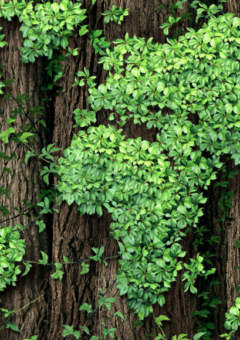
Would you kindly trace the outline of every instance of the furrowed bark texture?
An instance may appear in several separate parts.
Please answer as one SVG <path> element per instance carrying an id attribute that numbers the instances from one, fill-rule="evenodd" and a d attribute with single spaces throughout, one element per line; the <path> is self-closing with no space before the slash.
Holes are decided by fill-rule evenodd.
<path id="1" fill-rule="evenodd" d="M 86 312 L 77 310 L 84 301 L 97 307 L 99 288 L 106 290 L 115 279 L 118 266 L 118 259 L 111 259 L 108 266 L 93 262 L 87 275 L 80 275 L 81 267 L 77 264 L 66 267 L 62 282 L 50 279 L 53 270 L 35 265 L 27 276 L 19 279 L 16 287 L 9 287 L 0 295 L 1 307 L 11 310 L 18 310 L 46 292 L 44 296 L 15 315 L 12 321 L 23 331 L 19 334 L 8 329 L 2 330 L 0 336 L 1 340 L 18 340 L 28 338 L 36 334 L 40 340 L 55 340 L 62 339 L 63 325 L 73 325 L 75 330 L 84 324 L 87 318 Z M 69 206 L 64 201 L 59 212 L 47 217 L 47 229 L 39 235 L 37 226 L 31 226 L 24 235 L 28 244 L 25 259 L 35 260 L 40 258 L 40 250 L 47 252 L 51 262 L 62 261 L 62 254 L 74 261 L 86 258 L 92 255 L 91 247 L 105 246 L 105 256 L 117 255 L 118 249 L 117 243 L 110 235 L 111 218 L 105 211 L 102 217 L 95 216 L 80 215 L 75 204 Z M 61 156 L 64 149 L 69 147 L 73 134 L 79 131 L 74 128 L 73 111 L 77 108 L 84 109 L 89 107 L 87 100 L 87 89 L 83 87 L 72 87 L 76 73 L 86 67 L 90 70 L 91 75 L 96 75 L 99 84 L 105 81 L 106 73 L 98 63 L 99 57 L 94 51 L 87 38 L 70 38 L 70 48 L 79 48 L 79 56 L 71 57 L 64 63 L 63 76 L 58 83 L 63 89 L 62 93 L 45 106 L 43 118 L 47 123 L 47 131 L 41 129 L 35 145 L 35 150 L 40 154 L 41 148 L 51 143 L 62 149 L 56 156 Z M 220 235 L 220 243 L 211 248 L 206 244 L 201 251 L 211 249 L 217 256 L 213 262 L 217 267 L 216 279 L 223 283 L 213 288 L 213 293 L 222 300 L 222 304 L 214 313 L 214 322 L 216 326 L 215 339 L 219 339 L 217 335 L 223 333 L 224 314 L 236 298 L 235 288 L 240 280 L 239 272 L 234 269 L 239 265 L 239 254 L 235 246 L 235 240 L 239 238 L 239 181 L 240 171 L 237 167 L 238 175 L 231 181 L 230 188 L 235 194 L 230 216 L 236 219 L 225 231 L 218 232 L 219 225 L 214 221 L 219 217 L 218 200 L 219 190 L 211 188 L 207 194 L 209 198 L 206 208 L 206 213 L 202 221 L 212 230 Z M 165 21 L 166 11 L 156 12 L 160 1 L 136 0 L 121 1 L 107 0 L 99 0 L 93 7 L 89 1 L 85 4 L 87 11 L 89 30 L 103 29 L 103 35 L 109 41 L 124 37 L 127 31 L 130 36 L 153 37 L 153 42 L 166 43 L 166 38 L 159 27 Z M 0 50 L 0 64 L 5 65 L 4 79 L 10 78 L 16 80 L 12 87 L 14 95 L 28 93 L 34 100 L 27 105 L 41 105 L 41 98 L 50 94 L 39 91 L 46 82 L 46 59 L 40 58 L 33 64 L 22 64 L 19 48 L 22 44 L 22 38 L 17 18 L 10 22 L 0 19 L 8 46 Z M 21 145 L 16 150 L 17 159 L 13 159 L 8 166 L 13 172 L 12 176 L 5 174 L 1 183 L 11 190 L 10 199 L 1 199 L 2 204 L 7 206 L 11 213 L 16 214 L 13 210 L 15 206 L 25 209 L 22 199 L 26 198 L 28 202 L 36 203 L 41 189 L 47 189 L 39 176 L 44 164 L 32 157 L 26 167 L 24 163 L 24 157 L 27 149 Z M 172 322 L 165 322 L 164 331 L 168 337 L 182 333 L 186 333 L 191 340 L 198 325 L 196 318 L 191 318 L 192 313 L 201 306 L 194 295 L 188 292 L 184 293 L 184 283 L 180 276 L 166 295 L 166 303 L 163 309 L 155 306 L 155 315 L 165 314 L 170 318 Z M 127 309 L 127 296 L 120 297 L 115 284 L 106 296 L 115 296 L 117 301 L 110 312 L 103 308 L 100 313 L 95 313 L 88 325 L 92 335 L 102 336 L 102 321 L 106 322 L 113 312 L 120 311 L 124 314 L 125 321 L 119 318 L 113 318 L 109 326 L 118 328 L 114 340 L 146 340 L 148 333 L 159 334 L 152 317 L 148 317 L 142 326 L 135 329 L 134 324 L 138 317 Z M 110 9 L 112 5 L 130 8 L 129 15 L 121 26 L 115 23 L 105 24 L 101 13 Z M 130 122 L 123 127 L 127 137 L 135 138 L 139 136 L 151 142 L 155 140 L 155 131 L 146 129 L 144 125 L 137 126 Z M 181 243 L 187 252 L 184 262 L 195 256 L 196 252 L 193 248 L 194 235 L 190 233 Z M 225 11 L 232 12 L 239 16 L 239 5 L 237 0 L 231 0 L 226 6 Z M 0 109 L 7 113 L 14 109 L 16 104 L 9 100 L 0 103 Z M 27 225 L 32 219 L 25 216 L 7 222 L 3 225 L 13 225 L 17 223 Z M 108 124 L 108 112 L 101 112 L 98 116 L 98 124 Z M 7 149 L 9 153 L 14 151 L 15 147 L 14 143 L 6 146 L 1 143 L 1 150 Z M 204 282 L 198 281 L 199 288 L 204 288 Z M 16 127 L 23 125 L 19 118 Z M 81 338 L 85 340 L 90 338 L 86 334 Z M 55 177 L 51 183 L 58 183 Z M 1 324 L 5 321 L 2 316 Z"/>
<path id="2" fill-rule="evenodd" d="M 17 216 L 18 212 L 13 210 L 15 206 L 22 212 L 28 208 L 22 201 L 24 199 L 33 203 L 37 202 L 39 193 L 45 186 L 39 174 L 42 168 L 41 162 L 36 159 L 32 158 L 27 166 L 24 163 L 24 158 L 28 148 L 22 144 L 17 146 L 16 143 L 5 144 L 1 142 L 1 151 L 6 151 L 7 155 L 16 152 L 16 159 L 14 158 L 6 165 L 12 172 L 12 176 L 5 172 L 1 180 L 1 185 L 10 190 L 10 201 L 3 196 L 1 198 L 1 205 L 6 205 L 11 214 L 5 217 L 1 216 L 1 225 L 4 226 L 12 226 L 16 224 L 27 225 L 31 220 L 26 215 L 11 220 L 11 217 Z M 39 59 L 34 65 L 26 64 L 22 63 L 19 49 L 22 45 L 23 41 L 18 21 L 15 17 L 11 22 L 1 19 L 0 25 L 3 29 L 8 46 L 2 49 L 0 58 L 1 62 L 6 68 L 3 73 L 3 79 L 14 79 L 15 82 L 10 86 L 14 97 L 24 93 L 30 94 L 34 100 L 26 103 L 26 107 L 29 109 L 35 105 L 40 106 L 40 89 L 43 84 L 44 70 L 43 60 Z M 48 273 L 44 267 L 33 267 L 28 276 L 20 279 L 17 283 L 17 287 L 10 287 L 1 294 L 1 308 L 5 307 L 9 310 L 17 310 L 36 298 L 41 295 L 46 288 L 48 283 Z M 13 320 L 23 332 L 20 334 L 6 330 L 1 330 L 0 339 L 24 339 L 28 335 L 40 332 L 40 327 L 43 325 L 47 315 L 47 300 L 41 299 L 40 302 L 32 305 L 16 315 Z M 39 258 L 39 248 L 47 252 L 50 246 L 47 233 L 39 235 L 36 225 L 31 225 L 24 234 L 27 244 L 27 252 L 25 258 L 33 260 Z M 1 95 L 0 103 L 0 107 L 5 116 L 9 117 L 9 113 L 17 107 L 17 103 L 12 100 L 7 100 L 3 102 Z M 46 143 L 46 135 L 41 133 L 39 138 L 37 138 L 35 148 L 38 154 Z M 20 126 L 30 122 L 22 116 L 18 118 L 15 125 L 16 131 L 20 131 Z M 1 130 L 6 130 L 5 122 L 1 116 Z M 4 163 L 1 159 L 1 170 L 3 170 Z M 1 318 L 1 326 L 5 320 Z M 2 222 L 9 218 L 6 222 Z"/>

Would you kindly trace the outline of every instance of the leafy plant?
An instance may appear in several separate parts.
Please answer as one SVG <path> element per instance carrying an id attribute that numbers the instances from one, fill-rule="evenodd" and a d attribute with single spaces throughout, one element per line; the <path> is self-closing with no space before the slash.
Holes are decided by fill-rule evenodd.
<path id="1" fill-rule="evenodd" d="M 102 214 L 102 205 L 110 212 L 114 221 L 111 225 L 113 237 L 118 240 L 122 256 L 121 269 L 117 276 L 118 287 L 121 295 L 128 293 L 128 306 L 147 317 L 152 311 L 152 304 L 156 303 L 163 292 L 169 289 L 182 265 L 176 259 L 185 255 L 182 251 L 179 242 L 185 234 L 181 231 L 188 226 L 195 228 L 203 210 L 197 205 L 206 203 L 206 198 L 196 191 L 198 187 L 206 188 L 216 177 L 216 171 L 222 167 L 220 160 L 221 154 L 232 154 L 236 164 L 239 164 L 237 156 L 238 144 L 238 97 L 240 93 L 238 86 L 238 74 L 239 66 L 236 61 L 231 64 L 236 73 L 229 78 L 231 70 L 224 67 L 228 53 L 232 56 L 236 51 L 234 47 L 235 38 L 231 40 L 232 47 L 227 47 L 228 43 L 219 38 L 219 34 L 226 34 L 228 23 L 232 23 L 232 33 L 240 24 L 239 19 L 229 14 L 212 19 L 198 33 L 191 29 L 179 42 L 168 40 L 169 44 L 161 45 L 155 44 L 142 38 L 129 38 L 127 33 L 124 40 L 115 41 L 116 47 L 112 50 L 106 50 L 106 55 L 100 59 L 106 71 L 115 70 L 114 76 L 110 73 L 105 85 L 89 88 L 89 101 L 93 114 L 103 108 L 112 110 L 109 120 L 114 119 L 115 112 L 122 118 L 118 125 L 124 125 L 128 119 L 133 118 L 135 124 L 142 122 L 147 123 L 147 128 L 156 127 L 160 132 L 157 136 L 158 141 L 151 144 L 146 141 L 126 139 L 120 130 L 116 130 L 111 126 L 89 127 L 87 134 L 81 130 L 74 138 L 70 147 L 64 151 L 64 158 L 58 160 L 57 172 L 61 178 L 58 185 L 58 190 L 63 193 L 61 197 L 70 205 L 75 201 L 81 213 Z M 184 265 L 189 271 L 184 274 L 183 279 L 187 279 L 193 293 L 198 292 L 192 284 L 198 275 L 208 276 L 216 270 L 203 271 L 203 266 L 194 259 L 189 266 Z M 199 124 L 194 124 L 188 120 L 188 110 L 199 113 Z M 162 115 L 163 106 L 173 110 L 173 114 Z M 155 113 L 148 110 L 151 105 L 161 109 Z M 209 152 L 209 157 L 203 157 L 203 151 Z M 126 53 L 130 53 L 127 58 L 122 58 Z M 122 69 L 126 64 L 125 75 Z M 230 138 L 231 131 L 235 139 Z M 174 165 L 170 167 L 170 158 Z M 83 116 L 81 121 L 87 123 Z M 194 58 L 197 53 L 200 59 Z"/>
<path id="2" fill-rule="evenodd" d="M 54 49 L 58 49 L 61 47 L 65 49 L 68 45 L 68 37 L 73 35 L 73 29 L 78 25 L 86 18 L 85 14 L 86 10 L 80 8 L 81 4 L 78 3 L 74 4 L 68 0 L 63 0 L 59 3 L 55 2 L 38 3 L 33 7 L 32 2 L 26 3 L 25 0 L 19 1 L 1 2 L 0 15 L 9 20 L 15 15 L 19 16 L 19 21 L 23 23 L 20 29 L 22 32 L 24 40 L 24 46 L 20 49 L 22 53 L 22 58 L 23 62 L 34 62 L 36 57 L 44 55 L 51 59 L 53 56 Z M 79 34 L 84 34 L 81 30 Z"/>
<path id="3" fill-rule="evenodd" d="M 25 157 L 25 163 L 35 156 L 51 165 L 43 167 L 40 175 L 49 187 L 49 175 L 55 173 L 58 180 L 56 187 L 42 192 L 40 196 L 41 202 L 29 207 L 41 209 L 34 221 L 41 233 L 45 228 L 44 220 L 38 220 L 43 214 L 52 213 L 56 194 L 58 206 L 65 199 L 69 206 L 75 201 L 81 214 L 103 214 L 103 206 L 112 216 L 111 234 L 119 244 L 120 267 L 116 279 L 105 293 L 100 292 L 98 305 L 95 309 L 85 301 L 78 310 L 88 312 L 87 322 L 77 332 L 72 326 L 64 325 L 63 337 L 70 335 L 78 340 L 84 332 L 91 336 L 87 323 L 92 315 L 104 305 L 109 312 L 116 298 L 103 296 L 116 281 L 121 296 L 128 293 L 128 307 L 134 309 L 140 320 L 153 314 L 153 304 L 158 303 L 162 308 L 165 303 L 164 293 L 170 289 L 180 270 L 185 268 L 182 278 L 185 283 L 184 289 L 196 294 L 195 280 L 199 275 L 206 279 L 215 272 L 215 268 L 207 269 L 205 263 L 211 265 L 210 257 L 215 256 L 209 252 L 182 264 L 186 253 L 179 243 L 189 230 L 193 230 L 199 238 L 194 244 L 196 250 L 203 241 L 203 233 L 207 228 L 198 226 L 199 219 L 203 214 L 203 205 L 207 200 L 199 188 L 207 189 L 222 167 L 221 156 L 230 155 L 236 165 L 240 164 L 239 142 L 240 108 L 239 33 L 240 19 L 230 14 L 215 16 L 223 10 L 222 4 L 208 6 L 199 0 L 195 0 L 190 5 L 197 13 L 196 22 L 202 17 L 212 19 L 198 31 L 189 28 L 187 33 L 176 40 L 167 39 L 168 44 L 160 45 L 146 39 L 125 35 L 125 39 L 118 39 L 113 42 L 115 47 L 110 49 L 111 42 L 106 42 L 101 30 L 91 30 L 89 37 L 95 51 L 102 55 L 100 62 L 108 73 L 106 84 L 97 85 L 87 69 L 78 72 L 73 86 L 88 86 L 90 110 L 74 110 L 76 127 L 86 127 L 96 122 L 96 113 L 103 109 L 110 110 L 109 120 L 120 119 L 116 122 L 122 128 L 130 118 L 136 124 L 146 123 L 147 129 L 154 128 L 158 130 L 155 142 L 151 143 L 140 139 L 126 139 L 122 131 L 111 126 L 89 127 L 87 131 L 80 130 L 73 138 L 71 145 L 55 163 L 52 153 L 61 150 L 50 144 L 38 155 L 29 144 L 38 133 L 34 122 L 30 119 L 30 123 L 17 132 L 14 126 L 17 115 L 24 114 L 29 118 L 22 105 L 23 97 L 15 99 L 19 107 L 6 120 L 7 130 L 0 132 L 0 137 L 6 145 L 10 141 L 25 144 L 29 149 Z M 0 15 L 9 20 L 15 15 L 19 17 L 25 45 L 21 48 L 23 62 L 34 62 L 38 56 L 46 56 L 50 61 L 46 69 L 53 82 L 46 89 L 51 90 L 62 75 L 61 62 L 69 55 L 76 56 L 79 50 L 68 47 L 68 37 L 73 35 L 73 29 L 84 21 L 86 10 L 80 8 L 80 4 L 69 1 L 38 3 L 33 7 L 32 2 L 16 1 L 1 2 Z M 0 290 L 4 290 L 7 284 L 16 285 L 17 276 L 21 273 L 18 263 L 23 263 L 25 267 L 24 276 L 28 273 L 33 263 L 49 266 L 53 269 L 52 279 L 62 280 L 65 266 L 75 263 L 82 265 L 81 275 L 88 273 L 89 265 L 84 262 L 92 260 L 108 265 L 103 257 L 104 247 L 92 248 L 94 255 L 87 259 L 72 261 L 63 254 L 63 262 L 48 263 L 48 254 L 41 251 L 42 259 L 36 261 L 22 260 L 26 247 L 25 241 L 19 238 L 25 227 L 17 225 L 13 227 L 0 228 Z M 230 339 L 239 326 L 240 301 L 237 297 L 235 304 L 226 315 L 225 327 L 231 332 L 220 336 Z M 172 25 L 188 18 L 188 13 L 176 18 L 176 12 L 187 1 L 181 0 L 167 8 L 172 14 L 162 26 L 166 35 Z M 197 296 L 204 298 L 203 309 L 192 314 L 205 319 L 210 315 L 209 307 L 214 308 L 221 302 L 217 297 L 209 297 L 208 292 L 203 292 Z M 113 21 L 120 24 L 129 11 L 113 6 L 111 10 L 103 13 L 105 22 Z M 208 320 L 200 325 L 194 339 L 209 340 L 214 325 Z M 219 200 L 220 209 L 225 212 L 220 221 L 228 217 L 227 209 L 231 207 L 232 192 L 228 191 Z M 108 327 L 114 315 L 124 319 L 120 312 L 115 312 L 103 326 L 103 340 L 107 337 L 113 338 L 116 329 Z M 166 339 L 162 322 L 170 320 L 165 316 L 153 317 L 161 332 L 154 340 Z M 11 316 L 17 312 L 1 309 L 7 319 L 4 326 L 18 332 L 18 327 L 12 323 Z M 83 36 L 88 33 L 88 25 L 82 25 L 78 33 Z M 189 120 L 189 113 L 198 114 L 197 124 Z M 210 245 L 219 240 L 217 235 L 213 235 L 207 240 Z M 67 55 L 53 53 L 61 47 L 68 50 Z M 171 340 L 186 340 L 186 334 L 180 334 Z M 9 82 L 0 82 L 0 95 Z M 216 184 L 227 188 L 227 180 Z M 7 189 L 1 188 L 1 194 L 9 195 Z M 9 213 L 5 207 L 1 207 L 2 215 Z M 1 34 L 0 47 L 6 45 Z M 6 166 L 2 172 L 12 174 Z M 90 340 L 99 340 L 99 336 L 92 336 Z M 45 122 L 40 118 L 39 123 L 45 127 Z M 164 108 L 168 109 L 168 113 L 163 113 Z M 6 160 L 6 154 L 0 157 Z"/>
<path id="4" fill-rule="evenodd" d="M 109 23 L 109 21 L 113 21 L 118 23 L 120 25 L 123 20 L 124 20 L 124 16 L 128 16 L 129 15 L 128 10 L 129 10 L 128 8 L 124 10 L 123 11 L 122 7 L 117 8 L 113 5 L 111 9 L 111 11 L 106 11 L 101 14 L 106 17 L 104 19 L 105 23 Z"/>

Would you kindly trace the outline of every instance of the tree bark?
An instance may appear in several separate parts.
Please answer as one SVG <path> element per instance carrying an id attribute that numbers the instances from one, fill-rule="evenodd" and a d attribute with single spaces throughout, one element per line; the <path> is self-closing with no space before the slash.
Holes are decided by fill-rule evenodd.
<path id="1" fill-rule="evenodd" d="M 0 295 L 1 307 L 11 310 L 18 310 L 46 292 L 44 296 L 15 315 L 12 321 L 22 330 L 20 334 L 7 329 L 2 330 L 0 336 L 2 340 L 17 340 L 29 338 L 36 333 L 39 340 L 57 340 L 62 338 L 63 325 L 73 325 L 76 330 L 85 323 L 87 317 L 86 312 L 77 310 L 84 301 L 97 307 L 99 288 L 106 290 L 115 279 L 118 266 L 118 259 L 111 259 L 107 267 L 98 263 L 91 263 L 90 272 L 85 275 L 80 275 L 81 268 L 79 264 L 70 265 L 66 268 L 62 282 L 51 279 L 52 270 L 38 265 L 34 265 L 27 277 L 19 278 L 16 287 L 9 287 Z M 47 253 L 51 262 L 61 261 L 63 254 L 71 260 L 75 261 L 92 256 L 91 247 L 105 246 L 105 256 L 117 255 L 118 245 L 110 235 L 111 218 L 105 211 L 102 217 L 84 215 L 80 216 L 75 203 L 70 206 L 63 202 L 59 212 L 47 217 L 47 229 L 39 235 L 37 226 L 31 226 L 24 234 L 27 244 L 26 260 L 35 260 L 41 257 L 40 250 Z M 94 55 L 94 50 L 86 37 L 79 38 L 71 37 L 70 48 L 79 48 L 79 54 L 75 57 L 71 56 L 64 64 L 62 77 L 57 83 L 64 88 L 61 94 L 45 106 L 44 118 L 47 123 L 47 131 L 41 128 L 40 137 L 36 139 L 35 150 L 40 154 L 41 148 L 51 143 L 62 149 L 56 156 L 61 156 L 64 149 L 70 146 L 72 136 L 80 130 L 74 127 L 73 112 L 76 108 L 84 109 L 89 108 L 87 100 L 88 95 L 86 87 L 72 87 L 76 73 L 86 67 L 90 70 L 90 74 L 97 76 L 98 85 L 106 80 L 106 73 L 98 63 L 99 55 Z M 237 166 L 238 175 L 231 181 L 230 188 L 235 194 L 231 211 L 234 222 L 221 233 L 217 231 L 219 227 L 215 220 L 220 215 L 217 203 L 220 189 L 209 188 L 206 213 L 202 221 L 212 231 L 220 235 L 220 243 L 212 248 L 217 257 L 213 262 L 217 269 L 216 278 L 223 283 L 213 288 L 212 294 L 216 295 L 223 301 L 213 314 L 216 327 L 214 339 L 219 339 L 218 335 L 224 332 L 224 314 L 234 302 L 236 295 L 235 288 L 240 280 L 239 272 L 234 269 L 239 265 L 239 255 L 234 243 L 239 237 L 239 214 L 240 170 Z M 159 26 L 164 22 L 167 12 L 160 13 L 156 11 L 160 1 L 154 0 L 98 0 L 94 7 L 89 0 L 86 4 L 89 30 L 103 29 L 103 34 L 108 42 L 123 37 L 127 31 L 130 36 L 153 37 L 153 42 L 166 43 L 166 38 Z M 45 69 L 47 62 L 44 58 L 40 58 L 33 64 L 22 64 L 19 48 L 23 44 L 19 21 L 15 18 L 10 22 L 0 19 L 8 46 L 0 50 L 0 64 L 6 66 L 3 79 L 15 79 L 12 89 L 14 95 L 28 93 L 34 99 L 27 106 L 41 105 L 42 95 L 41 86 L 46 83 L 46 73 Z M 1 197 L 2 203 L 13 213 L 14 206 L 24 208 L 22 201 L 25 197 L 28 202 L 36 203 L 41 189 L 46 189 L 44 182 L 38 177 L 43 166 L 39 160 L 32 158 L 26 167 L 23 159 L 27 149 L 21 145 L 17 149 L 17 159 L 10 162 L 8 167 L 14 172 L 12 176 L 5 174 L 1 183 L 11 190 L 10 200 Z M 155 315 L 166 314 L 172 321 L 164 323 L 164 331 L 168 337 L 182 333 L 186 333 L 191 340 L 198 326 L 198 320 L 190 315 L 201 306 L 195 295 L 188 292 L 184 293 L 184 283 L 180 274 L 169 292 L 165 294 L 166 302 L 164 308 L 154 307 Z M 159 334 L 158 329 L 152 317 L 145 318 L 144 325 L 134 329 L 134 322 L 138 320 L 133 311 L 127 309 L 127 296 L 120 297 L 115 285 L 106 296 L 114 296 L 117 301 L 110 312 L 103 308 L 99 313 L 95 313 L 89 324 L 91 334 L 101 337 L 102 333 L 101 323 L 109 318 L 113 312 L 120 311 L 124 314 L 125 321 L 119 318 L 113 319 L 110 326 L 117 328 L 117 334 L 113 339 L 130 340 L 147 340 L 147 333 Z M 105 24 L 100 13 L 110 9 L 112 5 L 130 8 L 129 15 L 121 26 L 114 23 Z M 128 137 L 135 138 L 139 136 L 151 142 L 155 140 L 155 131 L 146 129 L 144 125 L 137 126 L 130 122 L 124 126 L 124 134 Z M 189 233 L 182 243 L 187 253 L 185 261 L 195 256 L 197 252 L 193 249 L 194 233 Z M 237 0 L 229 0 L 224 11 L 234 12 L 239 17 L 239 5 Z M 6 222 L 2 225 L 28 224 L 32 220 L 26 216 Z M 8 100 L 0 103 L 0 108 L 7 114 L 15 108 L 15 103 Z M 109 124 L 107 112 L 100 112 L 98 116 L 98 124 Z M 7 145 L 8 152 L 13 152 L 15 145 Z M 51 184 L 56 184 L 58 179 L 52 178 Z M 209 246 L 205 245 L 201 251 L 207 250 Z M 23 123 L 18 119 L 18 127 Z M 1 150 L 5 150 L 5 145 L 1 145 Z M 203 284 L 199 279 L 199 289 Z M 190 22 L 189 27 L 197 25 Z M 90 339 L 87 335 L 81 339 Z M 5 321 L 2 316 L 1 324 Z"/>

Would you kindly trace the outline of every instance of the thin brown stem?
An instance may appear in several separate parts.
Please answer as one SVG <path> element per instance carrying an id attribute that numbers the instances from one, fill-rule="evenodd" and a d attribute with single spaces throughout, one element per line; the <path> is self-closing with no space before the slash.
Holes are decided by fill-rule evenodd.
<path id="1" fill-rule="evenodd" d="M 85 327 L 90 319 L 97 310 L 99 310 L 99 306 L 97 307 L 96 307 L 92 313 L 90 313 L 83 327 Z M 113 282 L 103 294 L 100 295 L 103 296 L 107 294 L 107 293 L 116 282 L 116 278 Z M 84 331 L 80 332 L 80 336 L 81 336 L 83 332 Z"/>
<path id="2" fill-rule="evenodd" d="M 51 263 L 46 263 L 43 265 L 47 265 L 51 266 L 57 263 L 68 265 L 69 264 L 80 264 L 84 262 L 90 261 L 93 259 L 89 258 L 87 259 L 85 259 L 77 261 L 73 261 L 65 262 L 67 261 L 62 261 Z M 23 260 L 19 262 L 22 262 L 36 264 L 41 265 L 39 264 L 42 264 L 37 261 L 25 260 L 27 261 Z M 116 255 L 112 256 L 103 258 L 100 259 L 103 260 L 103 261 L 108 259 L 120 257 L 120 255 Z"/>
<path id="3" fill-rule="evenodd" d="M 32 209 L 32 207 L 30 208 L 25 209 L 22 213 L 18 213 L 20 214 L 14 216 L 10 218 L 8 218 L 4 220 L 0 221 L 0 223 L 3 223 L 7 221 L 12 220 L 20 216 L 28 215 L 23 213 L 25 212 Z"/>

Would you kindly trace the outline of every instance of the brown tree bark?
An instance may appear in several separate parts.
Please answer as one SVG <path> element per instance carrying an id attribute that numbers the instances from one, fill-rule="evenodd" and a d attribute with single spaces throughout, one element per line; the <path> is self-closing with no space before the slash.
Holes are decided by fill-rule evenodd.
<path id="1" fill-rule="evenodd" d="M 26 277 L 19 277 L 16 287 L 9 287 L 0 296 L 2 309 L 17 310 L 46 292 L 43 297 L 14 316 L 13 322 L 19 326 L 21 334 L 5 329 L 1 331 L 0 340 L 17 340 L 29 338 L 36 333 L 39 340 L 60 340 L 63 329 L 62 325 L 72 325 L 76 329 L 86 321 L 86 313 L 77 309 L 84 301 L 96 307 L 98 300 L 98 288 L 106 290 L 115 278 L 119 262 L 113 258 L 107 266 L 93 262 L 87 275 L 80 275 L 81 267 L 77 264 L 67 266 L 62 282 L 50 279 L 50 275 L 54 271 L 35 265 Z M 75 203 L 69 206 L 64 201 L 59 212 L 47 217 L 47 229 L 40 235 L 36 226 L 31 226 L 24 235 L 27 243 L 27 253 L 24 259 L 35 260 L 40 258 L 40 250 L 45 251 L 52 262 L 62 261 L 62 254 L 74 261 L 92 256 L 91 247 L 105 246 L 105 256 L 117 255 L 118 245 L 110 235 L 111 218 L 105 211 L 102 217 L 84 215 L 80 216 Z M 99 85 L 106 77 L 106 73 L 98 63 L 99 55 L 95 55 L 87 37 L 70 39 L 70 48 L 79 48 L 80 54 L 64 62 L 63 76 L 57 83 L 64 88 L 62 93 L 45 106 L 44 117 L 48 125 L 47 132 L 43 128 L 34 148 L 40 153 L 41 148 L 52 142 L 63 150 L 57 154 L 62 156 L 62 151 L 70 145 L 73 134 L 79 131 L 74 128 L 73 111 L 77 108 L 83 109 L 88 108 L 87 91 L 84 87 L 72 87 L 76 73 L 86 67 L 90 70 L 91 75 L 96 75 Z M 147 38 L 154 37 L 154 42 L 165 43 L 167 39 L 159 27 L 164 21 L 165 12 L 160 13 L 155 10 L 159 4 L 158 0 L 98 0 L 94 7 L 89 0 L 86 4 L 89 29 L 103 29 L 103 35 L 109 41 L 124 37 L 125 33 Z M 215 312 L 214 319 L 216 330 L 214 339 L 219 339 L 218 335 L 224 332 L 224 314 L 232 304 L 236 296 L 235 288 L 240 280 L 239 272 L 234 269 L 239 265 L 239 254 L 235 246 L 235 240 L 239 238 L 239 182 L 240 171 L 238 166 L 238 175 L 231 181 L 230 188 L 235 194 L 230 216 L 236 219 L 226 230 L 220 233 L 220 243 L 214 247 L 217 271 L 216 278 L 223 283 L 212 290 L 223 302 Z M 27 105 L 41 105 L 41 87 L 46 81 L 46 59 L 40 58 L 33 64 L 22 64 L 19 48 L 23 45 L 18 21 L 15 17 L 11 22 L 0 19 L 8 46 L 0 50 L 0 64 L 5 64 L 4 79 L 15 79 L 12 89 L 14 95 L 28 93 L 34 100 Z M 31 159 L 26 167 L 24 163 L 26 148 L 20 145 L 17 150 L 17 159 L 10 162 L 9 167 L 13 172 L 12 176 L 5 174 L 1 183 L 11 190 L 11 197 L 9 201 L 1 198 L 1 202 L 13 213 L 14 206 L 24 208 L 22 201 L 25 197 L 28 202 L 36 203 L 40 190 L 46 187 L 39 175 L 43 165 L 36 159 Z M 179 276 L 166 296 L 166 303 L 163 309 L 155 306 L 155 315 L 165 314 L 170 318 L 172 322 L 166 322 L 164 329 L 168 337 L 182 333 L 186 333 L 191 340 L 199 322 L 190 315 L 201 307 L 195 296 L 189 292 L 184 293 L 184 284 Z M 114 311 L 121 311 L 125 317 L 125 322 L 118 318 L 114 319 L 109 326 L 117 328 L 117 334 L 113 339 L 130 340 L 146 340 L 148 333 L 159 334 L 152 316 L 144 320 L 144 325 L 135 329 L 133 324 L 137 319 L 132 310 L 127 309 L 127 296 L 120 297 L 115 285 L 107 295 L 116 297 L 117 302 L 113 305 Z M 214 220 L 220 216 L 217 204 L 218 190 L 212 186 L 208 193 L 208 200 L 206 213 L 202 221 L 216 234 L 219 226 Z M 121 26 L 115 23 L 105 24 L 101 13 L 114 5 L 130 8 L 129 15 Z M 129 122 L 123 129 L 127 137 L 135 138 L 139 136 L 150 141 L 154 140 L 155 132 Z M 99 313 L 95 313 L 89 324 L 90 333 L 101 337 L 102 331 L 101 323 L 113 314 L 104 309 Z M 185 260 L 196 255 L 192 245 L 194 235 L 189 233 L 182 243 L 187 253 Z M 225 10 L 232 12 L 239 16 L 239 5 L 237 0 L 229 0 Z M 15 103 L 9 100 L 0 104 L 1 110 L 8 114 L 15 107 Z M 26 216 L 6 222 L 2 225 L 28 224 L 30 219 Z M 98 124 L 108 124 L 108 112 L 101 112 L 98 116 Z M 13 152 L 15 145 L 10 145 L 7 152 Z M 5 150 L 5 145 L 1 145 L 1 150 Z M 209 249 L 206 244 L 202 250 Z M 90 339 L 87 335 L 81 339 Z M 56 177 L 51 182 L 56 184 Z M 19 118 L 18 127 L 22 124 Z M 202 289 L 202 281 L 198 285 Z M 1 324 L 5 321 L 2 317 Z"/>

